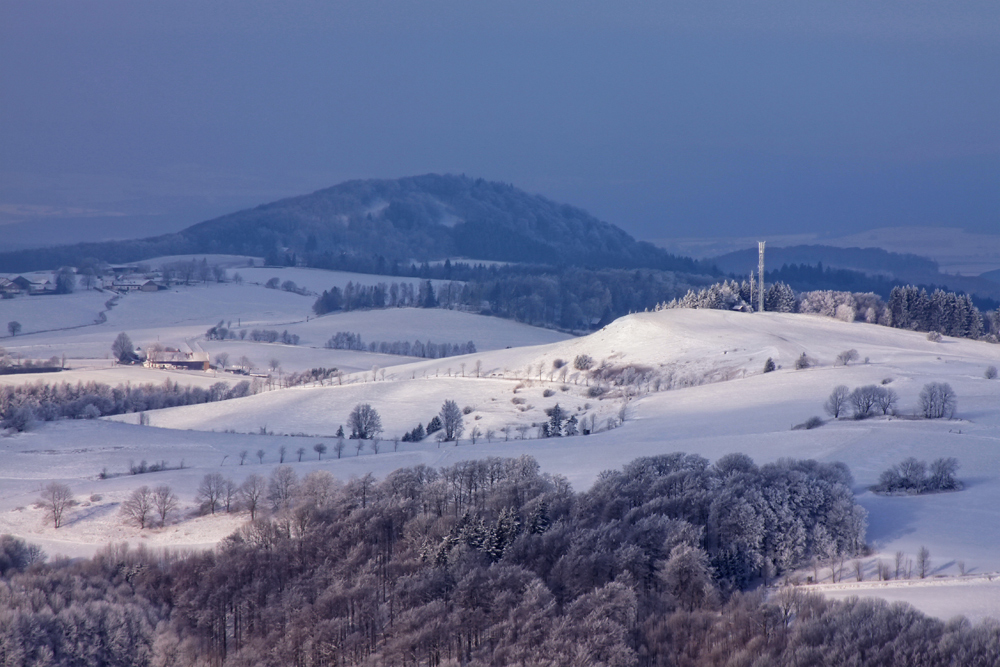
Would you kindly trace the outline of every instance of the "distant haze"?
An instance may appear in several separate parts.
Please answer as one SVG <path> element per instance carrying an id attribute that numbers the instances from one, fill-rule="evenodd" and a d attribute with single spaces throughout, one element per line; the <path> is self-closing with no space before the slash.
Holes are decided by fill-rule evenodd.
<path id="1" fill-rule="evenodd" d="M 499 2 L 375 0 L 281 3 L 259 1 L 177 2 L 0 0 L 0 247 L 142 236 L 181 228 L 225 213 L 357 178 L 391 178 L 428 172 L 455 173 L 501 181 L 581 207 L 642 239 L 800 234 L 845 236 L 872 228 L 934 226 L 995 235 L 1000 229 L 1000 4 L 994 0 L 809 2 L 520 0 Z"/>

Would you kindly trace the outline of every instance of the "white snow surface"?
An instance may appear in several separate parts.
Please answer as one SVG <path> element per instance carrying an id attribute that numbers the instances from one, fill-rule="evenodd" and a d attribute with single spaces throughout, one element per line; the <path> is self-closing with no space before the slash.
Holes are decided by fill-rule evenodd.
<path id="1" fill-rule="evenodd" d="M 972 618 L 1000 615 L 1000 588 L 985 576 L 1000 569 L 1000 381 L 983 379 L 987 365 L 1000 365 L 1000 346 L 969 340 L 928 341 L 924 334 L 806 315 L 750 314 L 703 310 L 678 310 L 630 315 L 589 336 L 572 339 L 462 312 L 402 310 L 347 314 L 299 322 L 302 339 L 318 340 L 337 330 L 356 330 L 367 339 L 447 339 L 448 330 L 481 344 L 470 328 L 481 327 L 483 344 L 476 354 L 437 360 L 400 359 L 373 380 L 368 358 L 358 358 L 344 384 L 275 390 L 242 399 L 150 412 L 152 427 L 138 426 L 135 414 L 94 421 L 62 421 L 0 439 L 0 529 L 40 543 L 51 553 L 88 554 L 112 540 L 191 549 L 213 544 L 238 526 L 241 516 L 192 517 L 195 487 L 206 472 L 220 472 L 239 481 L 252 472 L 269 473 L 277 464 L 281 445 L 298 475 L 322 468 L 343 479 L 370 472 L 382 477 L 395 468 L 422 463 L 441 467 L 462 459 L 532 454 L 547 473 L 565 475 L 578 490 L 587 489 L 603 469 L 615 468 L 639 456 L 686 451 L 714 460 L 729 452 L 745 452 L 761 463 L 788 457 L 847 462 L 853 472 L 858 500 L 869 512 L 868 541 L 876 552 L 864 562 L 870 581 L 877 559 L 890 560 L 897 550 L 913 558 L 922 545 L 931 551 L 933 580 L 920 585 L 814 587 L 835 596 L 861 594 L 911 601 L 928 613 L 946 618 L 960 612 Z M 113 312 L 119 321 L 94 333 L 67 332 L 63 344 L 106 345 L 121 327 L 150 337 L 161 328 L 213 352 L 215 344 L 197 340 L 207 325 L 238 311 L 261 322 L 294 317 L 294 296 L 252 286 L 229 285 L 180 291 L 191 296 L 191 324 L 171 305 L 172 318 L 130 306 L 151 295 L 129 295 Z M 926 461 L 954 455 L 965 490 L 917 497 L 883 497 L 866 490 L 884 469 L 910 455 Z M 790 429 L 822 411 L 823 402 L 835 385 L 857 386 L 885 382 L 900 395 L 899 416 L 829 422 L 814 430 Z M 139 485 L 172 484 L 188 512 L 165 528 L 142 531 L 121 522 L 117 504 Z M 470 408 L 460 446 L 428 441 L 395 445 L 390 439 L 432 418 L 446 398 Z M 332 435 L 357 403 L 369 402 L 381 413 L 385 439 L 378 455 L 367 446 L 358 453 L 351 441 L 338 460 Z M 591 355 L 598 366 L 634 367 L 647 374 L 648 382 L 627 392 L 612 386 L 602 398 L 588 397 L 588 380 L 571 366 L 579 354 Z M 81 503 L 59 531 L 47 526 L 33 501 L 49 479 L 68 483 Z M 594 414 L 598 434 L 538 440 L 529 425 L 546 419 L 543 411 L 557 402 L 587 423 Z M 959 397 L 955 420 L 912 419 L 920 389 L 929 381 L 949 381 Z M 146 475 L 119 475 L 141 459 L 185 468 Z M 295 366 L 329 366 L 321 349 L 300 346 Z M 862 360 L 845 367 L 833 365 L 838 352 L 854 348 Z M 47 346 L 61 343 L 53 333 L 11 340 Z M 792 364 L 805 351 L 818 365 L 796 372 Z M 468 440 L 472 428 L 494 431 L 492 442 Z M 624 408 L 626 424 L 608 431 L 606 423 Z M 223 295 L 214 308 L 226 315 L 209 315 L 210 294 Z M 558 358 L 570 363 L 564 379 L 552 364 Z M 311 447 L 319 441 L 330 449 L 320 461 Z M 529 426 L 525 440 L 514 427 L 505 438 L 503 426 Z M 761 373 L 768 356 L 780 367 L 774 373 Z M 359 317 L 357 326 L 337 323 L 336 317 Z M 103 368 L 99 375 L 138 370 Z M 517 348 L 501 344 L 521 334 Z M 971 576 L 958 579 L 960 561 Z M 307 450 L 301 464 L 295 451 Z M 111 478 L 97 478 L 105 467 Z"/>

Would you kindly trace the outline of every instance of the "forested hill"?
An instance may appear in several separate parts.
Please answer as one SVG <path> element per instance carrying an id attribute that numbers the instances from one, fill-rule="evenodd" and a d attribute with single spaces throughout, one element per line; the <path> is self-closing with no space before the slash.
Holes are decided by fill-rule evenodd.
<path id="1" fill-rule="evenodd" d="M 203 222 L 175 234 L 146 239 L 70 246 L 0 254 L 0 271 L 20 271 L 78 263 L 83 256 L 117 263 L 171 254 L 198 253 L 224 253 L 309 258 L 344 254 L 383 258 L 389 262 L 423 261 L 458 256 L 476 259 L 612 268 L 645 268 L 693 272 L 705 270 L 691 259 L 675 257 L 648 243 L 637 241 L 620 228 L 597 219 L 581 209 L 525 192 L 511 185 L 460 176 L 431 174 L 392 180 L 355 180 L 302 196 L 285 199 Z"/>

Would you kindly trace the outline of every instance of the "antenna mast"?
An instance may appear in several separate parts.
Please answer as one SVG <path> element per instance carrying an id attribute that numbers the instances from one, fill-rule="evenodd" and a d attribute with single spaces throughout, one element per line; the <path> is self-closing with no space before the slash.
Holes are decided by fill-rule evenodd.
<path id="1" fill-rule="evenodd" d="M 758 242 L 759 254 L 758 279 L 759 312 L 764 312 L 764 262 L 765 242 L 763 241 Z"/>

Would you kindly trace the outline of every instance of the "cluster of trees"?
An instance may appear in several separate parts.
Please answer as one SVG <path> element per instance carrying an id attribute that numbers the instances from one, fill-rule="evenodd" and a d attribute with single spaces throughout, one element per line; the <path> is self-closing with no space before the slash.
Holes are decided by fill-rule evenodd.
<path id="1" fill-rule="evenodd" d="M 995 341 L 1000 332 L 1000 311 L 991 311 L 984 316 L 968 295 L 938 290 L 928 294 L 926 289 L 910 285 L 893 287 L 887 302 L 875 293 L 856 293 L 827 290 L 804 292 L 797 296 L 785 283 L 770 283 L 765 294 L 765 310 L 777 312 L 793 312 L 821 314 L 847 321 L 858 321 L 919 331 L 936 332 L 943 335 L 978 339 L 988 335 Z M 659 304 L 656 309 L 677 308 L 703 308 L 752 311 L 757 309 L 756 299 L 750 300 L 752 285 L 746 281 L 729 280 L 696 291 L 692 289 L 682 298 Z"/>
<path id="2" fill-rule="evenodd" d="M 919 405 L 921 413 L 924 417 L 929 419 L 952 418 L 957 407 L 957 398 L 955 392 L 947 382 L 933 382 L 925 385 L 919 395 Z"/>
<path id="3" fill-rule="evenodd" d="M 825 411 L 836 419 L 846 415 L 849 409 L 854 419 L 863 419 L 877 413 L 884 415 L 894 413 L 898 405 L 898 396 L 894 390 L 883 385 L 867 385 L 850 390 L 846 385 L 838 385 L 831 393 L 824 404 Z M 922 416 L 929 419 L 952 418 L 957 407 L 957 398 L 954 391 L 948 383 L 931 382 L 925 385 L 919 394 L 919 409 Z"/>
<path id="4" fill-rule="evenodd" d="M 416 288 L 412 282 L 392 283 L 388 285 L 383 283 L 367 286 L 350 282 L 342 290 L 336 286 L 323 292 L 317 299 L 313 306 L 314 313 L 319 316 L 332 312 L 362 309 L 374 309 L 404 307 L 414 307 L 433 308 L 439 305 L 433 285 L 430 280 L 424 280 Z M 452 291 L 449 286 L 448 293 Z"/>
<path id="5" fill-rule="evenodd" d="M 850 390 L 846 385 L 838 385 L 831 393 L 824 405 L 825 411 L 835 419 L 845 415 L 849 409 L 854 419 L 864 419 L 874 414 L 887 415 L 894 411 L 898 404 L 898 395 L 894 390 L 882 385 L 867 385 Z"/>
<path id="6" fill-rule="evenodd" d="M 887 306 L 891 316 L 892 327 L 939 333 L 944 335 L 977 339 L 981 337 L 990 326 L 984 319 L 968 295 L 937 290 L 928 296 L 927 290 L 908 285 L 892 289 Z M 999 333 L 995 328 L 992 333 Z"/>
<path id="7" fill-rule="evenodd" d="M 457 441 L 465 431 L 463 416 L 464 412 L 454 400 L 447 399 L 443 404 L 438 414 L 434 415 L 427 423 L 426 431 L 422 422 L 401 437 L 402 442 L 419 442 L 437 432 L 439 441 Z M 471 411 L 471 408 L 466 408 L 466 411 Z"/>
<path id="8" fill-rule="evenodd" d="M 273 343 L 279 342 L 288 345 L 298 345 L 300 338 L 298 334 L 291 334 L 286 330 L 280 333 L 276 330 L 260 329 L 252 329 L 247 337 L 250 341 Z"/>
<path id="9" fill-rule="evenodd" d="M 280 278 L 276 277 L 272 277 L 264 283 L 264 287 L 270 289 L 278 289 L 279 285 L 282 290 L 303 295 L 307 295 L 308 291 L 305 287 L 300 288 L 294 281 L 290 280 L 280 281 Z M 295 266 L 294 261 L 291 265 L 289 266 Z"/>
<path id="10" fill-rule="evenodd" d="M 747 281 L 738 282 L 734 279 L 713 284 L 698 290 L 689 290 L 683 297 L 659 304 L 656 309 L 685 308 L 703 308 L 729 310 L 756 311 L 759 306 L 758 286 Z M 783 282 L 770 283 L 765 292 L 765 310 L 775 312 L 796 312 L 796 297 L 790 287 Z"/>
<path id="11" fill-rule="evenodd" d="M 51 421 L 62 418 L 95 418 L 108 415 L 141 412 L 163 408 L 211 402 L 246 396 L 254 392 L 250 381 L 242 381 L 232 386 L 224 382 L 217 382 L 206 389 L 192 386 L 181 387 L 178 383 L 167 380 L 163 384 L 123 385 L 112 386 L 104 383 L 88 382 L 50 384 L 40 382 L 0 386 L 0 416 L 4 427 L 25 430 L 36 420 Z"/>
<path id="12" fill-rule="evenodd" d="M 818 664 L 873 633 L 885 633 L 886 641 L 863 647 L 887 657 L 913 650 L 937 651 L 945 627 L 908 609 L 876 603 L 830 603 L 794 592 L 774 598 L 735 592 L 762 577 L 770 578 L 811 558 L 856 554 L 861 547 L 865 516 L 849 491 L 850 476 L 843 465 L 787 460 L 759 467 L 743 455 L 730 455 L 711 465 L 699 456 L 676 454 L 641 459 L 602 475 L 590 491 L 575 494 L 564 479 L 542 474 L 532 458 L 471 460 L 441 470 L 422 466 L 397 470 L 378 483 L 370 474 L 341 484 L 322 471 L 300 479 L 285 465 L 268 478 L 252 477 L 234 492 L 253 519 L 214 551 L 179 557 L 111 547 L 90 561 L 34 567 L 0 582 L 0 644 L 31 662 L 49 654 L 53 662 L 90 664 L 80 656 L 100 655 L 101 664 L 245 665 L 396 664 L 665 664 L 681 655 L 692 664 L 727 665 L 736 654 L 767 656 L 769 664 Z M 999 633 L 975 634 L 967 627 L 949 636 L 951 651 L 997 650 Z M 228 490 L 223 480 L 205 478 L 201 501 L 224 511 Z"/>
<path id="13" fill-rule="evenodd" d="M 206 284 L 211 280 L 223 283 L 226 279 L 226 270 L 218 265 L 209 265 L 205 257 L 200 262 L 195 259 L 188 261 L 181 261 L 165 264 L 161 267 L 162 277 L 165 284 L 181 282 L 188 284 L 196 280 Z M 141 272 L 148 273 L 148 268 Z M 136 267 L 140 269 L 144 267 Z"/>
<path id="14" fill-rule="evenodd" d="M 879 493 L 897 493 L 918 494 L 957 490 L 962 488 L 962 483 L 955 478 L 959 465 L 957 459 L 950 457 L 937 459 L 931 463 L 929 476 L 927 464 L 912 457 L 908 458 L 882 472 L 876 485 L 871 487 L 872 491 Z"/>
<path id="15" fill-rule="evenodd" d="M 476 353 L 476 347 L 473 340 L 463 344 L 457 343 L 435 343 L 430 341 L 424 342 L 416 340 L 412 343 L 405 341 L 384 342 L 375 341 L 365 344 L 360 334 L 348 332 L 337 332 L 325 343 L 328 349 L 366 351 L 376 353 L 399 355 L 434 359 Z"/>
<path id="16" fill-rule="evenodd" d="M 558 404 L 545 410 L 545 414 L 549 417 L 548 421 L 543 423 L 540 427 L 540 437 L 544 438 L 566 436 L 574 436 L 580 434 L 581 428 L 577 416 L 565 410 Z M 589 429 L 584 428 L 584 434 L 589 433 Z"/>

